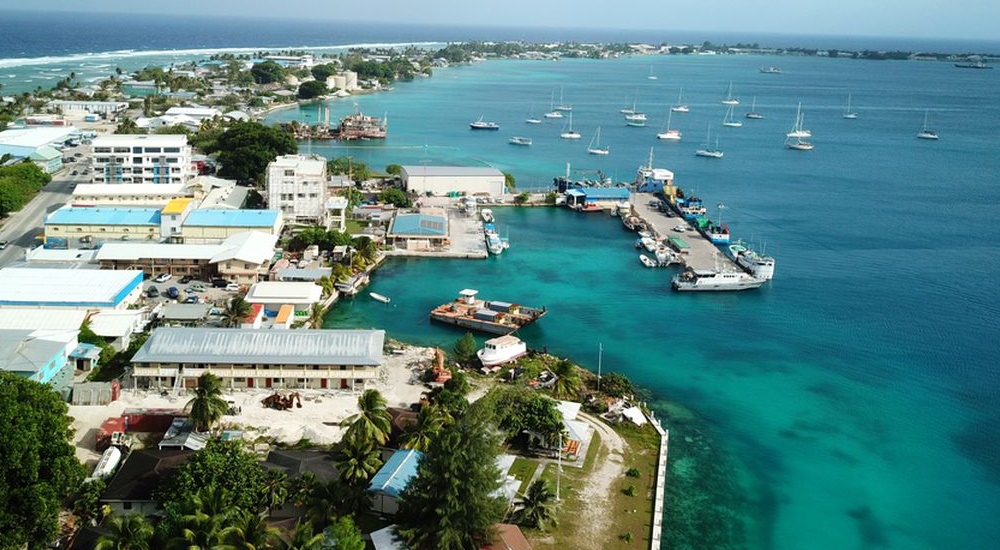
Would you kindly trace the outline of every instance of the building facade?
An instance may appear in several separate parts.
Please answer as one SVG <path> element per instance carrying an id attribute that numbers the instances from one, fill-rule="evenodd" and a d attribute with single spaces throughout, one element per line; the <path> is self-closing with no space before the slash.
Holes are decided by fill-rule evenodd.
<path id="1" fill-rule="evenodd" d="M 409 192 L 442 196 L 457 193 L 463 193 L 467 195 L 477 195 L 500 196 L 505 193 L 505 177 L 502 171 L 488 167 L 425 166 L 421 165 L 408 165 L 402 167 L 401 177 L 404 189 Z"/>
<path id="2" fill-rule="evenodd" d="M 194 175 L 192 169 L 191 148 L 185 135 L 122 135 L 114 134 L 95 137 L 92 144 L 92 183 L 119 184 L 173 184 L 184 183 Z"/>
<path id="3" fill-rule="evenodd" d="M 269 208 L 280 211 L 287 223 L 328 226 L 326 205 L 328 196 L 326 162 L 322 158 L 297 155 L 284 155 L 269 163 L 267 171 L 267 191 Z"/>

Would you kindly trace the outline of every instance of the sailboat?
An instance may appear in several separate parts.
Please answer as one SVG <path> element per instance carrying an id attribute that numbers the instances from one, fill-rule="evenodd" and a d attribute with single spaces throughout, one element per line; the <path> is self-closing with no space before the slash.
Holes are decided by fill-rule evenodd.
<path id="1" fill-rule="evenodd" d="M 938 140 L 939 138 L 937 132 L 929 128 L 927 123 L 928 119 L 928 113 L 925 109 L 925 115 L 923 124 L 920 131 L 918 132 L 917 137 L 918 139 L 931 140 Z"/>
<path id="2" fill-rule="evenodd" d="M 565 111 L 567 112 L 572 111 L 572 106 L 563 102 L 563 89 L 564 88 L 560 87 L 560 102 L 555 108 L 556 111 Z"/>
<path id="3" fill-rule="evenodd" d="M 723 120 L 722 125 L 728 127 L 742 127 L 742 122 L 733 118 L 735 104 L 730 104 L 726 115 Z"/>
<path id="4" fill-rule="evenodd" d="M 682 95 L 683 89 L 681 88 L 679 92 L 677 103 L 670 108 L 671 112 L 688 113 L 689 109 L 687 105 L 683 103 L 682 99 Z"/>
<path id="5" fill-rule="evenodd" d="M 709 125 L 706 140 L 701 149 L 696 150 L 695 154 L 698 156 L 712 158 L 723 158 L 724 153 L 718 148 L 718 138 L 716 138 L 715 146 L 711 146 L 711 125 Z"/>
<path id="6" fill-rule="evenodd" d="M 755 110 L 755 96 L 753 96 L 752 103 L 750 111 L 745 114 L 746 119 L 763 119 L 764 117 L 763 115 Z"/>
<path id="7" fill-rule="evenodd" d="M 596 132 L 589 145 L 587 150 L 589 154 L 596 155 L 609 155 L 609 147 L 600 145 L 600 133 L 601 129 L 598 125 Z"/>
<path id="8" fill-rule="evenodd" d="M 674 141 L 679 141 L 682 139 L 682 135 L 679 130 L 670 128 L 671 119 L 673 110 L 671 109 L 668 113 L 668 118 L 663 132 L 657 134 L 657 138 L 661 140 Z"/>
<path id="9" fill-rule="evenodd" d="M 645 122 L 647 118 L 646 114 L 636 110 L 636 100 L 634 100 L 632 107 L 624 116 L 627 125 L 639 127 L 645 126 Z"/>
<path id="10" fill-rule="evenodd" d="M 550 111 L 542 115 L 546 118 L 554 119 L 563 118 L 563 114 L 559 110 L 555 109 L 554 98 L 554 91 L 553 91 L 550 98 Z"/>
<path id="11" fill-rule="evenodd" d="M 732 81 L 730 81 L 728 89 L 726 99 L 722 100 L 722 104 L 731 105 L 739 105 L 739 100 L 733 96 L 732 91 Z"/>
<path id="12" fill-rule="evenodd" d="M 533 105 L 529 110 L 529 114 L 525 121 L 526 123 L 531 124 L 540 124 L 542 121 L 533 114 Z"/>
<path id="13" fill-rule="evenodd" d="M 651 64 L 649 67 L 649 73 L 647 77 L 648 80 L 657 80 L 657 76 L 653 74 L 653 69 Z"/>
<path id="14" fill-rule="evenodd" d="M 789 138 L 806 138 L 811 137 L 811 133 L 808 129 L 804 129 L 803 126 L 804 117 L 801 112 L 801 103 L 798 103 L 797 112 L 795 122 L 791 131 L 785 135 Z"/>
<path id="15" fill-rule="evenodd" d="M 849 92 L 847 100 L 847 105 L 845 111 L 842 116 L 842 118 L 847 119 L 858 119 L 858 114 L 851 110 L 851 95 Z"/>
<path id="16" fill-rule="evenodd" d="M 580 139 L 581 135 L 577 132 L 573 130 L 572 125 L 572 112 L 568 119 L 568 124 L 560 134 L 560 138 L 565 139 L 569 139 L 573 140 Z"/>

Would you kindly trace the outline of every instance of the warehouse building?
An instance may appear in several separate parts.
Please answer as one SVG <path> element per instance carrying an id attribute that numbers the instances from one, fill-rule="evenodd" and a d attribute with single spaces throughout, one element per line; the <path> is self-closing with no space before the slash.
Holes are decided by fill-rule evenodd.
<path id="1" fill-rule="evenodd" d="M 94 269 L 9 268 L 0 269 L 0 308 L 46 308 L 69 309 L 125 309 L 139 300 L 142 291 L 143 271 L 134 270 L 110 271 Z"/>
<path id="2" fill-rule="evenodd" d="M 419 165 L 402 166 L 401 176 L 404 190 L 413 193 L 435 195 L 440 196 L 458 194 L 475 195 L 500 196 L 505 193 L 505 175 L 497 168 L 485 167 L 425 166 Z"/>

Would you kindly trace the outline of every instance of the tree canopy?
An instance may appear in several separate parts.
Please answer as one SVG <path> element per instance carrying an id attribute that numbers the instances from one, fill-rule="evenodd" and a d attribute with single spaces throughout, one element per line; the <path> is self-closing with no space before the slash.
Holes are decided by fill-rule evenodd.
<path id="1" fill-rule="evenodd" d="M 238 443 L 210 440 L 204 449 L 198 452 L 159 487 L 156 494 L 157 501 L 169 512 L 172 504 L 176 505 L 182 503 L 203 488 L 237 489 L 226 493 L 225 504 L 252 511 L 258 511 L 263 508 L 262 503 L 266 501 L 266 474 L 255 456 L 243 450 Z"/>
<path id="2" fill-rule="evenodd" d="M 268 164 L 281 155 L 295 154 L 298 150 L 298 145 L 293 136 L 278 127 L 269 127 L 254 121 L 242 121 L 234 123 L 222 132 L 214 144 L 208 144 L 209 148 L 206 152 L 210 154 L 217 154 L 219 160 L 222 165 L 219 171 L 219 176 L 240 181 L 260 180 L 266 170 Z"/>
<path id="3" fill-rule="evenodd" d="M 411 206 L 411 201 L 403 191 L 395 187 L 388 187 L 378 194 L 377 198 L 380 202 L 392 204 L 397 207 L 403 208 L 407 208 Z"/>
<path id="4" fill-rule="evenodd" d="M 477 402 L 477 406 L 485 407 L 492 413 L 499 428 L 505 432 L 508 437 L 514 437 L 526 430 L 531 432 L 546 441 L 555 441 L 563 427 L 561 414 L 558 410 L 556 401 L 539 392 L 526 387 L 501 385 L 493 388 Z"/>
<path id="5" fill-rule="evenodd" d="M 5 216 L 11 212 L 17 211 L 24 207 L 38 191 L 51 181 L 51 176 L 47 174 L 32 162 L 22 162 L 8 166 L 0 166 L 0 216 Z"/>
<path id="6" fill-rule="evenodd" d="M 263 61 L 252 66 L 250 71 L 255 83 L 260 84 L 266 84 L 283 81 L 288 72 L 279 64 L 273 61 Z"/>
<path id="7" fill-rule="evenodd" d="M 72 431 L 68 408 L 64 400 L 48 386 L 10 373 L 0 372 L 0 439 L 0 500 L 0 548 L 44 547 L 57 536 L 58 516 L 64 498 L 75 491 L 83 479 L 84 469 L 75 456 L 75 451 L 70 442 Z"/>
<path id="8" fill-rule="evenodd" d="M 300 99 L 313 99 L 327 94 L 329 90 L 324 82 L 319 80 L 312 80 L 301 83 L 298 89 L 297 96 Z"/>
<path id="9" fill-rule="evenodd" d="M 329 77 L 335 75 L 339 72 L 338 66 L 333 63 L 328 63 L 324 64 L 319 64 L 312 67 L 310 71 L 314 78 L 318 81 L 325 81 Z"/>

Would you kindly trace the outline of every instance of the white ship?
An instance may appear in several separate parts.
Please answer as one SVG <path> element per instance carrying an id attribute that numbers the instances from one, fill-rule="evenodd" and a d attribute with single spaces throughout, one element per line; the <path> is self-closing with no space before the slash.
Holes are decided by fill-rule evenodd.
<path id="1" fill-rule="evenodd" d="M 741 240 L 731 244 L 728 248 L 733 259 L 737 264 L 753 276 L 765 280 L 772 280 L 774 272 L 775 262 L 773 257 L 768 256 L 758 253 Z"/>
<path id="2" fill-rule="evenodd" d="M 527 352 L 526 344 L 517 337 L 508 334 L 487 340 L 483 349 L 477 351 L 477 356 L 484 367 L 492 367 L 508 363 L 526 354 Z"/>
<path id="3" fill-rule="evenodd" d="M 716 292 L 721 291 L 737 291 L 755 289 L 766 283 L 765 279 L 755 277 L 741 271 L 725 271 L 716 269 L 706 270 L 697 270 L 689 268 L 672 279 L 672 288 L 679 292 L 692 291 Z"/>

